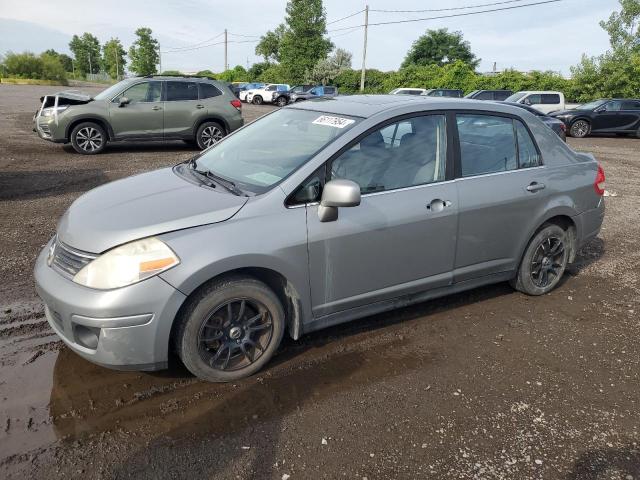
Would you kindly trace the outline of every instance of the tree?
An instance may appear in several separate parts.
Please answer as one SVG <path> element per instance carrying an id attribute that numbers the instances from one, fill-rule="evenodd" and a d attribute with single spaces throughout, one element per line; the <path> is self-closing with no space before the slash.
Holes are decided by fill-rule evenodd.
<path id="1" fill-rule="evenodd" d="M 286 29 L 281 38 L 278 55 L 283 71 L 290 82 L 299 83 L 313 68 L 319 60 L 324 59 L 334 46 L 326 36 L 326 14 L 321 0 L 289 0 L 286 9 Z"/>
<path id="2" fill-rule="evenodd" d="M 262 74 L 272 65 L 268 62 L 259 62 L 252 65 L 247 72 L 248 77 L 248 81 L 254 81 L 261 78 Z"/>
<path id="3" fill-rule="evenodd" d="M 111 78 L 118 79 L 123 73 L 125 68 L 126 62 L 125 58 L 126 52 L 118 38 L 112 38 L 104 44 L 103 48 L 102 65 L 104 70 L 109 74 Z"/>
<path id="4" fill-rule="evenodd" d="M 134 32 L 138 38 L 129 49 L 129 57 L 131 61 L 130 69 L 140 76 L 155 74 L 157 71 L 157 65 L 159 61 L 159 45 L 157 40 L 151 36 L 152 32 L 150 28 L 143 27 L 138 29 Z"/>
<path id="5" fill-rule="evenodd" d="M 218 77 L 220 80 L 228 82 L 233 82 L 248 81 L 248 74 L 246 69 L 240 65 L 238 65 L 233 68 L 221 73 Z"/>
<path id="6" fill-rule="evenodd" d="M 53 80 L 66 85 L 66 74 L 58 56 L 49 52 L 43 52 L 39 57 L 30 52 L 26 52 L 18 54 L 11 52 L 7 52 L 3 64 L 5 73 L 11 76 L 23 78 Z"/>
<path id="7" fill-rule="evenodd" d="M 352 54 L 346 50 L 338 48 L 333 55 L 327 58 L 319 60 L 310 73 L 307 78 L 308 81 L 314 83 L 320 83 L 325 85 L 331 82 L 341 73 L 346 70 L 351 68 L 351 64 Z"/>
<path id="8" fill-rule="evenodd" d="M 435 30 L 429 30 L 415 41 L 406 56 L 402 64 L 401 69 L 411 65 L 437 65 L 442 66 L 446 64 L 461 61 L 468 64 L 475 69 L 478 65 L 480 60 L 471 52 L 471 48 L 469 42 L 463 40 L 462 32 L 449 32 L 446 28 Z"/>
<path id="9" fill-rule="evenodd" d="M 268 31 L 265 35 L 261 36 L 260 41 L 255 48 L 255 54 L 264 57 L 265 62 L 274 61 L 278 62 L 280 58 L 279 54 L 281 41 L 286 31 L 286 28 L 284 24 L 280 24 L 274 31 Z"/>
<path id="10" fill-rule="evenodd" d="M 71 72 L 73 69 L 73 62 L 70 56 L 66 54 L 62 54 L 53 49 L 49 49 L 42 53 L 50 56 L 58 58 L 63 67 L 66 72 Z"/>
<path id="11" fill-rule="evenodd" d="M 98 73 L 100 70 L 101 55 L 100 57 L 100 45 L 98 39 L 93 35 L 87 32 L 85 32 L 80 38 L 75 34 L 69 44 L 70 49 L 74 55 L 75 59 L 75 71 L 81 75 L 85 75 L 88 73 Z"/>
<path id="12" fill-rule="evenodd" d="M 640 0 L 619 0 L 621 7 L 621 11 L 612 13 L 607 21 L 601 21 L 600 26 L 609 33 L 611 46 L 615 50 L 622 48 L 640 51 Z"/>

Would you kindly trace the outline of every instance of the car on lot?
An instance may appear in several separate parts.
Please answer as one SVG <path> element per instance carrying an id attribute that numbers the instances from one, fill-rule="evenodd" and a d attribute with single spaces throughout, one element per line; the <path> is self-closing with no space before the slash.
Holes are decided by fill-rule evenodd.
<path id="1" fill-rule="evenodd" d="M 632 134 L 640 138 L 640 99 L 601 99 L 578 106 L 574 109 L 553 112 L 551 116 L 564 122 L 571 136 L 578 138 L 585 137 L 592 133 L 614 133 L 620 135 Z"/>
<path id="2" fill-rule="evenodd" d="M 338 91 L 337 87 L 333 86 L 324 86 L 320 85 L 313 88 L 309 90 L 300 92 L 292 93 L 289 101 L 292 103 L 298 102 L 315 98 L 323 98 L 321 97 L 329 98 L 334 97 L 338 95 Z"/>
<path id="3" fill-rule="evenodd" d="M 247 95 L 249 91 L 262 88 L 267 84 L 260 82 L 254 82 L 252 83 L 248 83 L 239 88 L 238 91 L 237 97 L 242 101 L 246 101 L 246 95 Z"/>
<path id="4" fill-rule="evenodd" d="M 523 104 L 512 102 L 499 102 L 501 103 L 524 109 L 528 111 L 539 118 L 542 122 L 550 128 L 564 141 L 566 141 L 566 126 L 564 122 L 552 116 L 545 114 L 534 108 L 530 106 Z"/>
<path id="5" fill-rule="evenodd" d="M 555 288 L 579 249 L 598 234 L 604 217 L 604 173 L 592 155 L 573 151 L 533 115 L 522 109 L 496 103 L 390 95 L 341 96 L 326 102 L 301 102 L 271 112 L 184 163 L 112 182 L 81 195 L 62 216 L 55 234 L 37 258 L 34 271 L 37 291 L 44 303 L 47 321 L 68 347 L 90 361 L 114 368 L 151 370 L 165 367 L 173 350 L 193 374 L 209 381 L 233 381 L 261 370 L 273 355 L 286 331 L 294 340 L 306 333 L 387 310 L 492 283 L 508 281 L 520 292 L 541 296 Z"/>
<path id="6" fill-rule="evenodd" d="M 392 90 L 388 93 L 391 95 L 426 95 L 427 91 L 427 89 L 421 88 L 397 88 Z"/>
<path id="7" fill-rule="evenodd" d="M 505 101 L 510 102 L 519 103 L 533 107 L 545 114 L 551 113 L 551 112 L 565 109 L 565 98 L 563 93 L 558 91 L 520 91 L 506 98 Z"/>
<path id="8" fill-rule="evenodd" d="M 251 103 L 259 105 L 265 103 L 272 103 L 274 99 L 274 93 L 288 91 L 290 88 L 290 86 L 286 84 L 268 84 L 263 87 L 258 89 L 253 89 L 248 91 L 245 99 L 247 103 Z"/>
<path id="9" fill-rule="evenodd" d="M 510 90 L 475 90 L 466 95 L 464 98 L 479 100 L 501 101 L 505 100 L 514 93 Z"/>
<path id="10" fill-rule="evenodd" d="M 41 105 L 34 117 L 34 130 L 42 139 L 58 143 L 71 143 L 77 153 L 90 155 L 102 152 L 109 141 L 180 140 L 195 144 L 202 149 L 207 148 L 243 125 L 240 102 L 225 84 L 206 78 L 161 76 L 127 78 L 92 97 L 75 91 L 61 92 L 55 95 L 48 95 L 41 98 Z"/>
<path id="11" fill-rule="evenodd" d="M 436 89 L 429 89 L 422 95 L 433 97 L 441 97 L 462 98 L 464 91 L 457 89 L 449 89 L 440 88 Z"/>
<path id="12" fill-rule="evenodd" d="M 290 101 L 291 95 L 306 92 L 312 89 L 317 86 L 314 84 L 306 84 L 302 85 L 297 85 L 286 91 L 277 91 L 272 94 L 272 102 L 281 107 L 286 106 Z"/>

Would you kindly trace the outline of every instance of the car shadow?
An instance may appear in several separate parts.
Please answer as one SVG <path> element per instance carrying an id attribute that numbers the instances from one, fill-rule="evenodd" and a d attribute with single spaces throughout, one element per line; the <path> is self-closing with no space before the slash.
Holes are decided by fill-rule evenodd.
<path id="1" fill-rule="evenodd" d="M 623 448 L 613 448 L 589 451 L 581 455 L 574 464 L 572 471 L 567 475 L 566 480 L 603 480 L 613 478 L 631 478 L 635 479 L 640 478 L 640 451 L 637 446 L 631 445 Z"/>
<path id="2" fill-rule="evenodd" d="M 161 152 L 198 152 L 201 150 L 194 144 L 187 143 L 179 140 L 177 141 L 156 141 L 134 142 L 120 142 L 108 143 L 103 152 L 99 154 L 100 156 L 117 155 L 125 153 L 143 153 L 148 152 L 152 153 Z M 62 147 L 65 152 L 72 154 L 79 155 L 70 144 L 66 144 Z"/>
<path id="3" fill-rule="evenodd" d="M 70 193 L 84 192 L 107 182 L 108 178 L 102 169 L 75 169 L 71 176 L 68 171 L 38 171 L 8 172 L 0 171 L 0 200 L 28 200 Z"/>

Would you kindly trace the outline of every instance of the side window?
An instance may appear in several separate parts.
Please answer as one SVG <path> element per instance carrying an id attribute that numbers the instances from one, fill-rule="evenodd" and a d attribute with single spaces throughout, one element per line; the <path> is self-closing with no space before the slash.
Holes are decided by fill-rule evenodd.
<path id="1" fill-rule="evenodd" d="M 476 95 L 475 98 L 475 99 L 482 100 L 493 100 L 493 92 L 485 91 L 486 92 L 481 92 Z"/>
<path id="2" fill-rule="evenodd" d="M 335 93 L 335 88 L 333 87 L 324 87 L 324 93 L 328 95 L 330 95 Z"/>
<path id="3" fill-rule="evenodd" d="M 624 101 L 622 105 L 622 110 L 625 110 L 640 111 L 640 101 Z"/>
<path id="4" fill-rule="evenodd" d="M 541 97 L 541 103 L 544 104 L 559 104 L 560 102 L 560 96 L 557 94 L 542 94 Z"/>
<path id="5" fill-rule="evenodd" d="M 200 91 L 200 99 L 203 99 L 215 97 L 221 95 L 221 91 L 212 84 L 204 83 L 199 83 Z"/>
<path id="6" fill-rule="evenodd" d="M 524 101 L 525 104 L 532 105 L 537 105 L 542 103 L 542 99 L 540 94 L 533 94 L 528 96 L 527 96 Z"/>
<path id="7" fill-rule="evenodd" d="M 540 156 L 528 131 L 521 121 L 514 121 L 516 127 L 518 146 L 518 150 L 519 168 L 528 168 L 535 167 L 540 165 Z"/>
<path id="8" fill-rule="evenodd" d="M 509 118 L 486 115 L 478 115 L 458 114 L 457 119 L 460 144 L 462 177 L 513 170 L 517 168 L 517 160 L 516 145 L 514 134 L 513 121 Z"/>
<path id="9" fill-rule="evenodd" d="M 386 126 L 371 133 L 333 161 L 331 167 L 331 179 L 342 178 L 351 180 L 359 184 L 363 194 L 379 191 L 384 191 L 442 181 L 445 177 L 446 153 L 446 124 L 444 115 L 426 115 L 408 119 Z"/>
<path id="10" fill-rule="evenodd" d="M 274 84 L 273 86 L 269 86 L 264 89 L 265 91 L 269 92 L 274 91 L 276 90 L 276 86 Z"/>
<path id="11" fill-rule="evenodd" d="M 605 104 L 605 111 L 620 111 L 622 108 L 622 102 L 620 101 L 611 101 Z"/>
<path id="12" fill-rule="evenodd" d="M 299 205 L 319 201 L 322 193 L 322 186 L 325 176 L 326 169 L 324 164 L 310 176 L 294 193 L 289 199 L 287 203 L 288 206 Z"/>
<path id="13" fill-rule="evenodd" d="M 116 102 L 122 97 L 127 97 L 130 101 L 130 103 L 147 102 L 158 102 L 161 98 L 161 82 L 157 81 L 150 81 L 137 84 L 126 90 L 113 101 Z"/>
<path id="14" fill-rule="evenodd" d="M 198 84 L 194 82 L 168 81 L 166 82 L 167 90 L 167 101 L 173 101 L 198 100 Z"/>
<path id="15" fill-rule="evenodd" d="M 494 92 L 494 96 L 495 100 L 502 101 L 506 100 L 511 94 L 510 92 Z"/>

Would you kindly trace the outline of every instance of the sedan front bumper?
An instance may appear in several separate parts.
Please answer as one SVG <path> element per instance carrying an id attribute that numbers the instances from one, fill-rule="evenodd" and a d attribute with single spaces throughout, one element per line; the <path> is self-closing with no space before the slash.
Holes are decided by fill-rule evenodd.
<path id="1" fill-rule="evenodd" d="M 45 305 L 45 314 L 50 325 L 67 346 L 84 358 L 94 363 L 111 368 L 129 370 L 157 370 L 167 367 L 171 326 L 186 296 L 157 276 L 129 286 L 111 290 L 96 290 L 79 285 L 64 277 L 46 263 L 48 244 L 38 256 L 34 272 L 37 292 Z"/>

